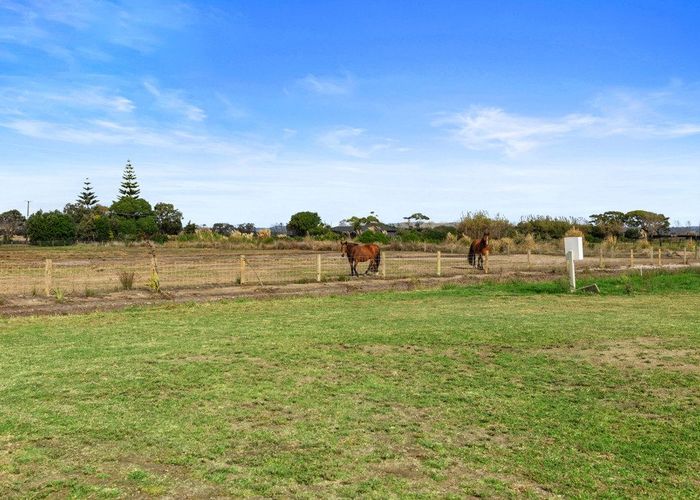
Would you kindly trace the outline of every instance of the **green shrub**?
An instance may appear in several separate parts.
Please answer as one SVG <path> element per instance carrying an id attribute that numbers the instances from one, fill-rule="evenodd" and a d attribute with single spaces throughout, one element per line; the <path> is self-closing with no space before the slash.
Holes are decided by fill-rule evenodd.
<path id="1" fill-rule="evenodd" d="M 409 243 L 412 242 L 418 242 L 422 241 L 421 235 L 418 230 L 412 229 L 402 229 L 397 232 L 397 236 L 400 241 Z"/>
<path id="2" fill-rule="evenodd" d="M 76 225 L 71 217 L 58 211 L 44 212 L 40 210 L 29 217 L 27 224 L 27 233 L 32 244 L 71 244 L 75 243 L 76 235 Z"/>
<path id="3" fill-rule="evenodd" d="M 114 222 L 114 228 L 117 238 L 127 241 L 132 241 L 140 239 L 147 239 L 158 233 L 158 226 L 150 204 L 147 201 L 140 198 L 134 198 L 126 196 L 113 203 L 110 208 L 110 212 Z"/>
<path id="4" fill-rule="evenodd" d="M 162 244 L 166 243 L 169 239 L 167 234 L 164 234 L 160 232 L 157 232 L 151 239 L 151 241 L 156 242 L 154 243 Z"/>
<path id="5" fill-rule="evenodd" d="M 292 215 L 287 225 L 287 229 L 290 235 L 303 237 L 320 227 L 322 223 L 320 216 L 315 212 L 306 211 L 304 212 L 299 212 Z"/>
<path id="6" fill-rule="evenodd" d="M 373 231 L 367 230 L 362 233 L 356 240 L 362 243 L 377 243 L 388 244 L 390 240 L 389 240 L 388 236 L 383 233 L 377 231 Z"/>
<path id="7" fill-rule="evenodd" d="M 541 240 L 554 240 L 563 238 L 566 232 L 575 225 L 582 229 L 586 226 L 585 222 L 580 221 L 572 218 L 544 216 L 529 216 L 524 218 L 518 223 L 516 227 L 519 232 L 523 234 L 533 234 L 536 239 Z"/>

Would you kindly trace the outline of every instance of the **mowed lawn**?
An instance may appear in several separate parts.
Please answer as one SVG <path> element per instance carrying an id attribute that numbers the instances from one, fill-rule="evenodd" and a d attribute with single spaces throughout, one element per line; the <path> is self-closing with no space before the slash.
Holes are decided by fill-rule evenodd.
<path id="1" fill-rule="evenodd" d="M 700 274 L 682 274 L 599 280 L 604 296 L 562 294 L 560 284 L 471 286 L 429 291 L 169 306 L 76 316 L 0 319 L 0 497 L 241 496 L 441 496 L 612 496 L 700 497 Z"/>

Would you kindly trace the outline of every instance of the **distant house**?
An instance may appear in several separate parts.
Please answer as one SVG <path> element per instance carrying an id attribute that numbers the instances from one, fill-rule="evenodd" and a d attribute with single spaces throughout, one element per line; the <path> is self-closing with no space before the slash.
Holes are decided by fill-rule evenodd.
<path id="1" fill-rule="evenodd" d="M 269 228 L 272 236 L 275 237 L 284 237 L 288 236 L 287 228 L 285 224 L 281 223 L 274 225 Z"/>
<path id="2" fill-rule="evenodd" d="M 656 234 L 651 236 L 651 239 L 660 241 L 660 245 L 664 242 L 669 242 L 681 240 L 700 240 L 700 229 L 696 226 L 690 226 L 686 227 L 671 227 L 661 234 Z"/>
<path id="3" fill-rule="evenodd" d="M 685 239 L 696 240 L 700 239 L 700 228 L 697 226 L 688 226 L 684 227 L 673 227 L 669 228 L 667 234 L 655 236 L 655 238 L 660 239 Z"/>
<path id="4" fill-rule="evenodd" d="M 353 238 L 357 236 L 357 233 L 353 227 L 349 225 L 341 225 L 330 228 L 334 233 L 344 237 Z"/>

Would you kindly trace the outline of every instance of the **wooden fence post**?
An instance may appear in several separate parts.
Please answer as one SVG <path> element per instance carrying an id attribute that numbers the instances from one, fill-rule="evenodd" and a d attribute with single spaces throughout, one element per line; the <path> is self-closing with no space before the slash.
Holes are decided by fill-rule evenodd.
<path id="1" fill-rule="evenodd" d="M 483 265 L 484 269 L 484 273 L 487 274 L 489 273 L 489 254 L 488 251 L 484 257 L 484 261 Z"/>
<path id="2" fill-rule="evenodd" d="M 661 267 L 662 265 L 662 251 L 660 247 L 658 250 L 658 266 Z"/>
<path id="3" fill-rule="evenodd" d="M 634 263 L 634 250 L 632 249 L 630 249 L 630 267 L 633 267 Z"/>
<path id="4" fill-rule="evenodd" d="M 45 271 L 44 280 L 45 296 L 49 297 L 53 288 L 53 264 L 51 259 L 45 259 Z"/>
<path id="5" fill-rule="evenodd" d="M 531 249 L 528 249 L 527 252 L 527 261 L 528 271 L 532 270 L 531 269 Z"/>
<path id="6" fill-rule="evenodd" d="M 599 248 L 599 267 L 602 269 L 604 266 L 603 250 L 603 246 L 601 245 Z"/>
<path id="7" fill-rule="evenodd" d="M 381 260 L 381 272 L 382 278 L 386 278 L 386 262 L 388 257 L 387 256 L 386 252 L 383 253 L 383 257 Z"/>
<path id="8" fill-rule="evenodd" d="M 240 255 L 240 284 L 242 285 L 246 283 L 245 271 L 246 269 L 246 260 L 244 255 Z"/>
<path id="9" fill-rule="evenodd" d="M 321 254 L 317 254 L 316 265 L 316 275 L 317 273 L 316 280 L 317 282 L 321 282 L 322 274 L 322 267 Z"/>
<path id="10" fill-rule="evenodd" d="M 441 275 L 441 251 L 437 251 L 437 276 L 440 277 Z"/>
<path id="11" fill-rule="evenodd" d="M 686 242 L 686 245 L 684 249 L 683 257 L 684 265 L 687 265 L 687 259 L 688 247 Z"/>

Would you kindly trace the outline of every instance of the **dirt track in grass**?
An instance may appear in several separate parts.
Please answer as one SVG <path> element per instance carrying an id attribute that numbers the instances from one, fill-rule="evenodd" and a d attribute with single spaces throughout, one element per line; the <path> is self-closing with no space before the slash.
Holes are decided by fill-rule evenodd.
<path id="1" fill-rule="evenodd" d="M 108 293 L 90 297 L 68 296 L 60 303 L 53 297 L 32 296 L 4 297 L 0 301 L 0 315 L 9 316 L 60 315 L 112 310 L 138 306 L 172 303 L 203 302 L 243 298 L 265 299 L 278 297 L 339 295 L 380 291 L 394 291 L 437 288 L 446 284 L 475 284 L 487 281 L 499 282 L 516 280 L 521 281 L 536 281 L 551 280 L 565 277 L 549 272 L 503 272 L 496 274 L 478 274 L 462 275 L 440 278 L 428 278 L 385 279 L 364 276 L 343 281 L 263 286 L 255 285 L 220 287 L 207 287 L 171 290 L 166 289 L 160 294 L 141 289 Z M 620 272 L 611 270 L 586 275 L 608 275 Z"/>

